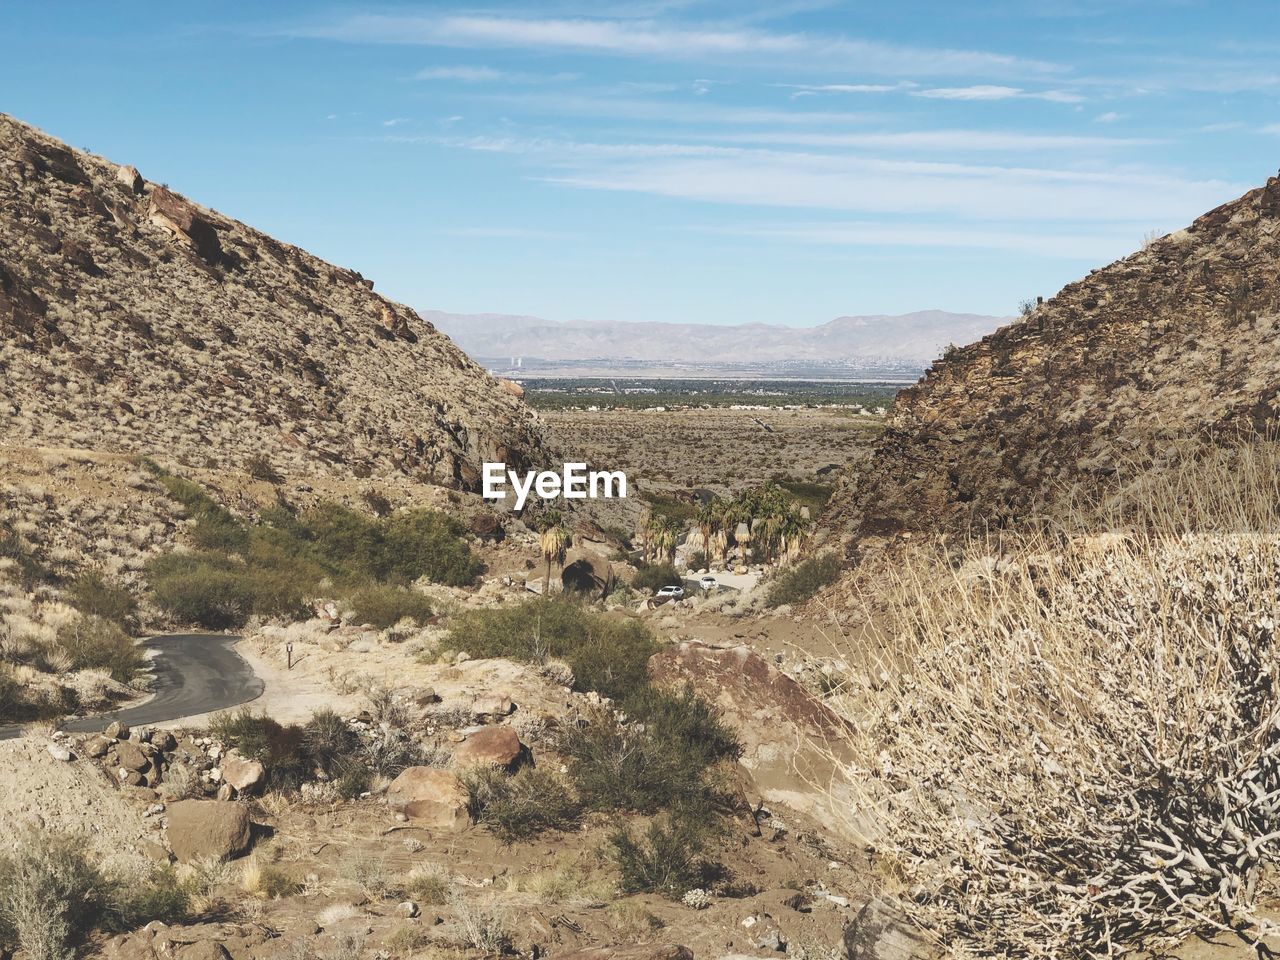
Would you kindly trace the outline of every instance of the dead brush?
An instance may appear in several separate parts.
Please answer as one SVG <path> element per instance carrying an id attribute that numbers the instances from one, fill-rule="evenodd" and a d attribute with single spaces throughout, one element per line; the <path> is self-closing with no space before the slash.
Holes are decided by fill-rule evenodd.
<path id="1" fill-rule="evenodd" d="M 1123 507 L 1128 526 L 1091 537 L 1087 519 L 1017 544 L 919 548 L 885 570 L 863 640 L 874 666 L 861 681 L 829 702 L 853 724 L 839 761 L 845 776 L 828 790 L 847 827 L 875 846 L 883 874 L 899 878 L 905 912 L 953 956 L 1113 957 L 1170 947 L 1192 933 L 1232 932 L 1253 944 L 1280 931 L 1257 910 L 1264 871 L 1280 859 L 1280 537 L 1274 490 L 1276 447 L 1239 454 L 1246 468 L 1230 470 L 1219 457 L 1147 485 Z M 1223 484 L 1187 511 L 1176 511 L 1177 500 L 1211 482 Z"/>

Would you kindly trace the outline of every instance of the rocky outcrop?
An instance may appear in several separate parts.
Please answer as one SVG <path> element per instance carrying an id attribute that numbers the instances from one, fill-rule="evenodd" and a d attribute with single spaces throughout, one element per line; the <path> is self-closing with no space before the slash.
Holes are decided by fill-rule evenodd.
<path id="1" fill-rule="evenodd" d="M 1202 216 L 1190 226 L 1150 243 L 1142 250 L 1069 285 L 1013 323 L 936 361 L 920 382 L 899 395 L 868 471 L 832 502 L 825 523 L 855 540 L 915 530 L 958 530 L 1012 525 L 1050 505 L 1062 492 L 1101 490 L 1121 474 L 1158 469 L 1182 455 L 1174 445 L 1180 438 L 1268 429 L 1280 407 L 1280 285 L 1280 178 Z"/>
<path id="2" fill-rule="evenodd" d="M 136 169 L 73 150 L 12 118 L 0 114 L 0 444 L 105 450 L 239 469 L 254 455 L 265 455 L 283 474 L 404 475 L 427 482 L 478 490 L 481 463 L 500 460 L 519 470 L 550 463 L 541 426 L 530 408 L 410 309 L 374 292 L 370 280 L 278 241 L 143 178 Z"/>
<path id="3" fill-rule="evenodd" d="M 529 752 L 513 728 L 506 726 L 493 726 L 483 728 L 471 734 L 454 749 L 452 758 L 455 765 L 463 769 L 480 768 L 494 768 L 512 772 L 529 759 Z"/>

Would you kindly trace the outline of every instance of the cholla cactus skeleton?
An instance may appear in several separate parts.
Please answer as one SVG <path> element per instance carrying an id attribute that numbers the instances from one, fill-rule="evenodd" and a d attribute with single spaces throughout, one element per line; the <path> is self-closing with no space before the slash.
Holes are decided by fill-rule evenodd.
<path id="1" fill-rule="evenodd" d="M 1112 957 L 1173 943 L 1193 931 L 1232 930 L 1252 940 L 1278 931 L 1254 910 L 1261 872 L 1280 857 L 1280 655 L 1276 634 L 1280 544 L 1273 536 L 1199 536 L 1112 541 L 1100 552 L 1084 546 L 952 575 L 950 563 L 908 567 L 901 582 L 907 615 L 886 642 L 883 672 L 875 689 L 845 696 L 838 703 L 856 725 L 848 783 L 858 797 L 851 819 L 914 889 L 907 911 L 955 955 Z"/>

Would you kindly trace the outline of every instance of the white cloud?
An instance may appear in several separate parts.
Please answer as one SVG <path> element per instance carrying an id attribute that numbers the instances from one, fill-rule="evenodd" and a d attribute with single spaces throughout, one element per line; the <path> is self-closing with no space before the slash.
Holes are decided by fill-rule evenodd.
<path id="1" fill-rule="evenodd" d="M 1183 221 L 1244 191 L 1242 187 L 1216 180 L 1191 180 L 1146 168 L 1109 166 L 1104 170 L 932 162 L 861 155 L 839 155 L 693 144 L 599 143 L 509 138 L 474 138 L 430 141 L 466 149 L 517 154 L 544 168 L 537 179 L 581 189 L 633 192 L 723 204 L 856 211 L 863 213 L 958 217 L 974 221 L 1001 221 L 1166 223 Z"/>
<path id="2" fill-rule="evenodd" d="M 504 71 L 485 66 L 459 65 L 431 67 L 419 71 L 412 76 L 414 80 L 454 82 L 470 84 L 503 83 L 526 84 L 555 83 L 577 79 L 579 75 L 574 73 L 538 74 Z"/>
<path id="3" fill-rule="evenodd" d="M 737 133 L 719 135 L 703 131 L 703 137 L 719 142 L 835 148 L 868 148 L 872 149 L 953 151 L 959 152 L 1115 149 L 1158 144 L 1165 141 L 1152 138 L 1128 138 L 1078 135 L 1030 134 L 1008 131 L 956 130 L 905 131 L 854 133 L 813 133 L 787 130 Z"/>
<path id="4" fill-rule="evenodd" d="M 883 93 L 915 88 L 919 84 L 909 81 L 903 81 L 891 84 L 879 83 L 861 83 L 857 84 L 839 83 L 817 84 L 774 84 L 776 86 L 799 91 L 792 96 L 823 93 Z"/>
<path id="5" fill-rule="evenodd" d="M 353 42 L 407 44 L 479 48 L 556 49 L 629 56 L 646 56 L 670 59 L 721 57 L 804 63 L 809 66 L 821 62 L 843 66 L 854 62 L 865 73 L 884 75 L 1043 75 L 1061 72 L 1061 67 L 1047 62 L 987 51 L 909 46 L 830 35 L 779 32 L 711 25 L 667 25 L 659 21 L 588 18 L 526 18 L 474 15 L 402 16 L 386 14 L 359 14 L 331 22 L 291 28 L 287 35 Z"/>
<path id="6" fill-rule="evenodd" d="M 956 87 L 931 88 L 913 92 L 913 96 L 934 99 L 965 101 L 995 101 L 1013 99 L 1032 99 L 1063 103 L 1080 103 L 1086 99 L 1081 95 L 1061 90 L 1029 91 L 1016 87 L 1000 85 L 983 84 L 970 86 Z"/>
<path id="7" fill-rule="evenodd" d="M 393 118 L 382 121 L 382 125 L 386 127 L 396 127 L 411 122 L 409 118 L 397 117 L 398 118 Z"/>
<path id="8" fill-rule="evenodd" d="M 1123 115 L 1114 111 L 1109 111 L 1099 115 L 1094 118 L 1094 122 L 1106 124 L 1114 123 L 1122 119 Z"/>

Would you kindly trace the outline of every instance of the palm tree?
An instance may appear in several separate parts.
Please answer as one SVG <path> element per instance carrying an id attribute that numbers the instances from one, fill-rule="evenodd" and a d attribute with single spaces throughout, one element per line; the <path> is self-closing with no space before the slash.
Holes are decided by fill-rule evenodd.
<path id="1" fill-rule="evenodd" d="M 567 551 L 572 542 L 571 534 L 562 525 L 562 517 L 559 511 L 548 511 L 541 521 L 539 543 L 546 566 L 544 579 L 543 596 L 549 596 L 550 580 L 552 565 L 563 566 Z"/>
<path id="2" fill-rule="evenodd" d="M 668 564 L 673 564 L 680 536 L 683 532 L 683 525 L 675 519 L 670 517 L 663 517 L 660 522 L 659 529 L 659 544 Z"/>

